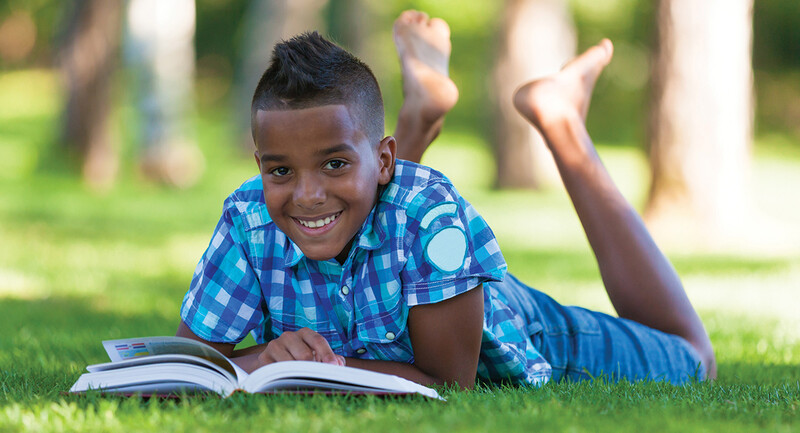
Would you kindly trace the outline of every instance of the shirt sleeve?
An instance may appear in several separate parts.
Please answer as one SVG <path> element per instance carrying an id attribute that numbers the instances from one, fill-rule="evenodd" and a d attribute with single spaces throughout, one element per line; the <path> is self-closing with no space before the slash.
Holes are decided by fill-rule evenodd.
<path id="1" fill-rule="evenodd" d="M 223 213 L 215 229 L 210 243 L 194 272 L 190 287 L 183 300 L 181 311 L 181 319 L 196 335 L 210 342 L 237 343 L 243 339 L 249 331 L 256 329 L 266 320 L 265 307 L 258 280 L 246 253 L 246 235 L 241 224 L 235 224 L 241 218 L 229 198 L 226 202 Z"/>
<path id="2" fill-rule="evenodd" d="M 408 209 L 408 227 L 406 264 L 401 272 L 403 291 L 408 306 L 437 303 L 472 289 L 485 282 L 502 280 L 506 271 L 506 264 L 494 235 L 488 225 L 469 203 L 459 195 L 453 186 L 446 182 L 437 182 L 424 189 L 413 198 Z"/>

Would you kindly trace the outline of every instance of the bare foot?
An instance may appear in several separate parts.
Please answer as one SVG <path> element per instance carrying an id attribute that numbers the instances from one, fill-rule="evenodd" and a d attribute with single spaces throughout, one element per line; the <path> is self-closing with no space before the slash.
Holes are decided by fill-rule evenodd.
<path id="1" fill-rule="evenodd" d="M 592 47 L 568 63 L 557 73 L 525 84 L 516 91 L 513 102 L 517 110 L 536 127 L 544 133 L 546 128 L 554 122 L 566 119 L 577 114 L 581 121 L 585 121 L 595 83 L 598 77 L 604 68 L 611 60 L 613 53 L 613 46 L 610 40 L 604 39 L 597 45 Z"/>
<path id="2" fill-rule="evenodd" d="M 400 59 L 403 82 L 404 101 L 399 115 L 396 136 L 400 145 L 400 157 L 404 147 L 411 147 L 419 157 L 430 142 L 438 133 L 444 117 L 453 107 L 458 99 L 458 89 L 449 77 L 448 70 L 449 59 L 451 51 L 450 30 L 446 22 L 438 18 L 430 18 L 423 12 L 410 10 L 402 13 L 395 21 L 393 31 L 396 48 Z"/>

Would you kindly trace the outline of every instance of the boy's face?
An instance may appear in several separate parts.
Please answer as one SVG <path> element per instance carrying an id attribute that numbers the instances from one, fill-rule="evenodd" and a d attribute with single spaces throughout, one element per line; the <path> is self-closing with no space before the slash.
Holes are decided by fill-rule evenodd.
<path id="1" fill-rule="evenodd" d="M 363 224 L 377 200 L 378 186 L 387 184 L 394 173 L 395 143 L 393 137 L 386 137 L 379 143 L 371 143 L 359 124 L 345 105 L 327 105 L 302 109 L 279 111 L 258 111 L 254 119 L 256 147 L 255 157 L 261 173 L 266 205 L 271 218 L 280 230 L 296 243 L 307 257 L 314 260 L 327 260 L 335 257 L 342 264 L 349 253 L 352 240 Z"/>

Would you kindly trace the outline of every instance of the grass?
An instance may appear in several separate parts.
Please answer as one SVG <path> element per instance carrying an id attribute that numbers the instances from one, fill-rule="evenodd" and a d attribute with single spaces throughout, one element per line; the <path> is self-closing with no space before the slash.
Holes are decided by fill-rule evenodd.
<path id="1" fill-rule="evenodd" d="M 340 398 L 236 395 L 229 399 L 193 397 L 172 401 L 63 396 L 87 364 L 105 360 L 100 340 L 145 335 L 172 335 L 178 322 L 178 308 L 197 260 L 206 246 L 225 195 L 253 172 L 251 160 L 230 143 L 225 115 L 204 109 L 197 120 L 199 142 L 209 162 L 203 182 L 187 191 L 163 190 L 138 179 L 129 161 L 118 186 L 107 195 L 91 192 L 59 165 L 53 142 L 57 120 L 53 75 L 40 72 L 0 73 L 0 309 L 0 431 L 318 431 L 511 431 L 534 430 L 573 431 L 796 431 L 800 425 L 800 317 L 795 299 L 800 283 L 800 245 L 792 192 L 800 185 L 800 154 L 773 136 L 756 152 L 755 177 L 761 209 L 788 228 L 782 241 L 755 253 L 742 248 L 711 251 L 666 248 L 709 330 L 719 361 L 719 381 L 679 387 L 653 383 L 553 383 L 540 389 L 482 388 L 472 392 L 445 391 L 447 404 L 418 399 Z M 446 172 L 494 227 L 513 273 L 564 302 L 610 311 L 594 262 L 566 196 L 557 190 L 542 194 L 491 191 L 490 157 L 484 143 L 472 136 L 444 135 L 428 155 L 428 162 Z M 637 205 L 642 204 L 646 172 L 643 156 L 634 147 L 599 147 L 625 194 Z M 121 120 L 130 114 L 124 107 L 115 115 Z"/>

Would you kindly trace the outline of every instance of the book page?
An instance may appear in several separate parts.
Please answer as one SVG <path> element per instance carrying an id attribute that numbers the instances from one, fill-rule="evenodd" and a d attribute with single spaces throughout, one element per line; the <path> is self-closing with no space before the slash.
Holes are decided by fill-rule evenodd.
<path id="1" fill-rule="evenodd" d="M 123 360 L 86 366 L 86 369 L 91 373 L 103 371 L 116 370 L 134 366 L 151 364 L 168 363 L 182 363 L 201 366 L 211 369 L 224 377 L 235 387 L 238 383 L 238 378 L 230 371 L 206 359 L 192 355 L 178 354 L 161 354 L 155 355 L 140 356 Z"/>
<path id="2" fill-rule="evenodd" d="M 229 380 L 204 366 L 181 363 L 168 363 L 161 363 L 129 366 L 125 368 L 87 373 L 83 374 L 70 389 L 70 393 L 84 392 L 88 390 L 97 390 L 105 392 L 117 392 L 118 388 L 121 392 L 142 391 L 151 391 L 156 388 L 164 386 L 163 392 L 180 383 L 184 383 L 184 388 L 202 389 L 212 391 L 224 396 L 230 395 L 236 388 Z"/>
<path id="3" fill-rule="evenodd" d="M 247 373 L 214 348 L 195 340 L 174 336 L 165 337 L 146 337 L 103 341 L 103 345 L 112 362 L 153 355 L 170 354 L 180 354 L 191 355 L 208 360 L 224 369 L 241 381 L 248 377 Z"/>
<path id="4" fill-rule="evenodd" d="M 277 381 L 281 389 L 297 388 L 306 389 L 338 389 L 345 390 L 352 389 L 360 392 L 399 393 L 417 393 L 435 399 L 442 399 L 435 390 L 397 376 L 348 367 L 307 361 L 283 361 L 264 366 L 251 373 L 247 380 L 241 383 L 241 388 L 245 391 L 253 393 L 266 391 L 270 389 L 272 383 Z"/>

